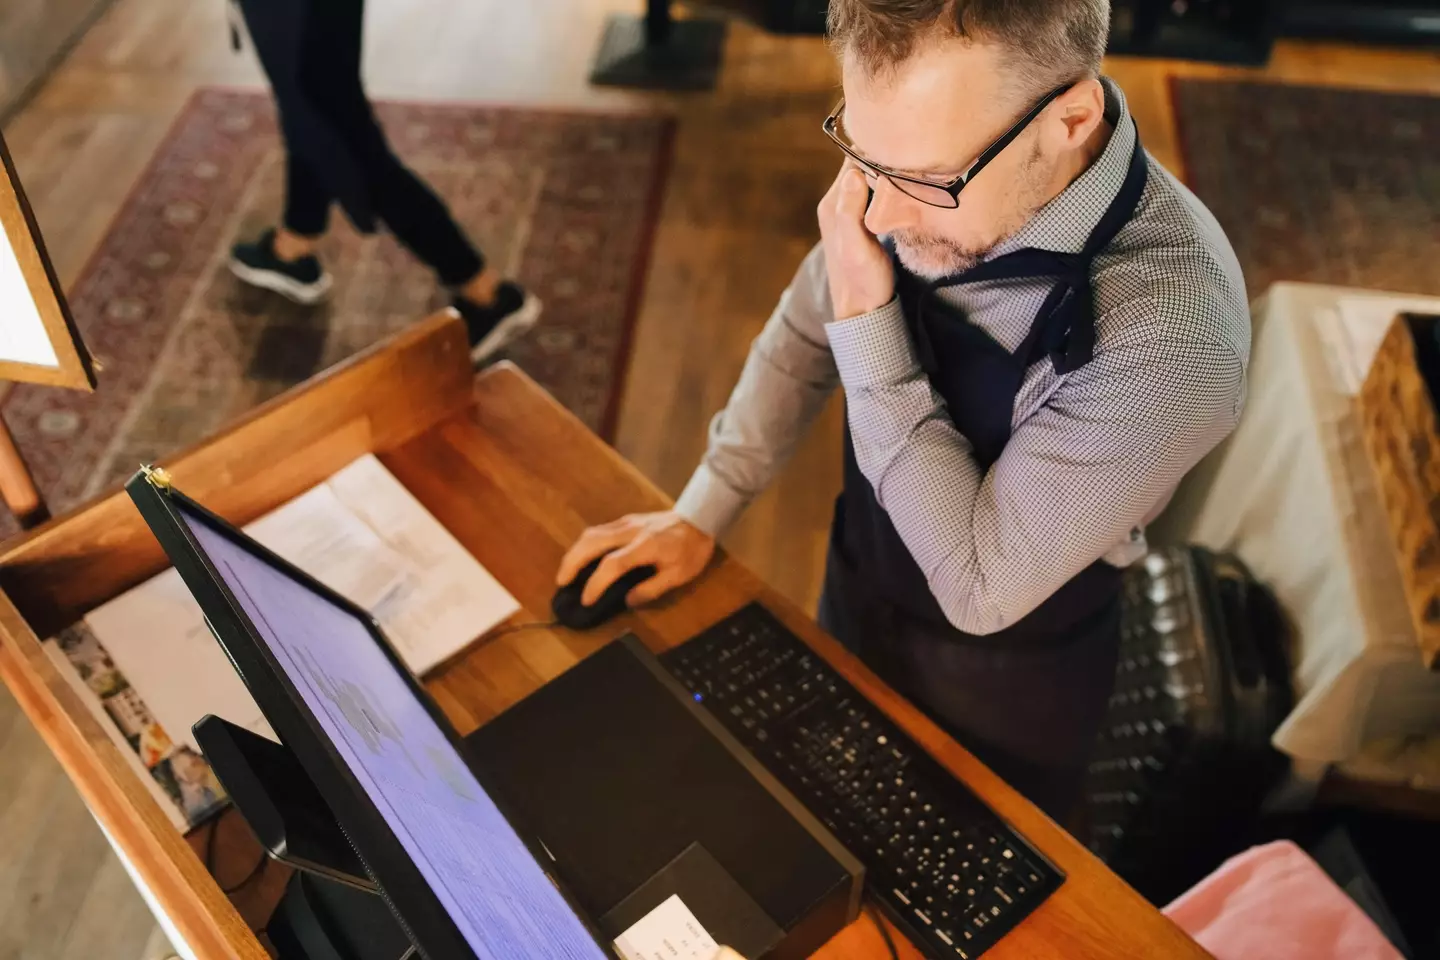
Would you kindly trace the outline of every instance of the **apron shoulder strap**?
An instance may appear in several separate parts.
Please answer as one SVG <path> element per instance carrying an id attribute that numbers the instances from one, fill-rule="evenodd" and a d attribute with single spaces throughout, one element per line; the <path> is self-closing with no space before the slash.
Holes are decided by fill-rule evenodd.
<path id="1" fill-rule="evenodd" d="M 1079 254 L 1062 256 L 1067 270 L 1047 297 L 1027 338 L 1017 352 L 1028 365 L 1048 356 L 1056 373 L 1065 375 L 1087 364 L 1093 359 L 1096 332 L 1092 282 L 1093 260 L 1109 246 L 1136 213 L 1148 182 L 1148 160 L 1140 140 L 1137 126 L 1134 146 L 1126 176 L 1115 198 L 1104 213 Z"/>
<path id="2" fill-rule="evenodd" d="M 1095 338 L 1091 272 L 1095 257 L 1110 245 L 1138 208 L 1148 181 L 1148 162 L 1136 126 L 1133 150 L 1125 179 L 1079 253 L 1059 252 L 1037 248 L 1023 248 L 978 264 L 961 273 L 932 283 L 911 279 L 896 257 L 893 237 L 882 241 L 896 266 L 897 288 L 917 343 L 922 368 L 933 373 L 934 361 L 924 324 L 910 321 L 911 315 L 922 311 L 926 299 L 942 288 L 976 282 L 1028 278 L 1057 277 L 1027 335 L 1014 354 L 1026 367 L 1048 355 L 1057 373 L 1069 373 L 1092 360 Z"/>

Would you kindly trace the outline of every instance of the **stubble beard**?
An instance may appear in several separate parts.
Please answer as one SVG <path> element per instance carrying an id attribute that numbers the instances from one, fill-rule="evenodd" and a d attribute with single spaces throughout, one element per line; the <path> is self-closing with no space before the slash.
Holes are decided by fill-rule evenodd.
<path id="1" fill-rule="evenodd" d="M 906 229 L 894 231 L 891 235 L 899 261 L 907 271 L 924 280 L 934 282 L 964 273 L 980 262 L 997 246 L 1018 232 L 1044 204 L 1044 178 L 1040 166 L 1040 154 L 1037 146 L 1021 168 L 1015 196 L 1010 205 L 1015 213 L 1000 224 L 994 239 L 982 245 L 967 245 L 948 237 Z"/>
<path id="2" fill-rule="evenodd" d="M 912 274 L 925 280 L 936 281 L 965 272 L 978 263 L 991 246 L 981 249 L 971 249 L 946 237 L 923 234 L 910 230 L 899 230 L 892 234 L 898 259 L 904 268 Z"/>

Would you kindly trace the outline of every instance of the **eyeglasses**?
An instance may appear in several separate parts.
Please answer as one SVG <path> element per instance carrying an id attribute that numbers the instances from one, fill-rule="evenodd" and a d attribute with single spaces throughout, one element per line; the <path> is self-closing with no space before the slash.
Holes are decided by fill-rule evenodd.
<path id="1" fill-rule="evenodd" d="M 966 172 L 948 181 L 941 182 L 905 175 L 875 164 L 865 158 L 845 139 L 839 127 L 845 104 L 843 98 L 823 123 L 822 129 L 846 154 L 858 164 L 869 179 L 886 178 L 898 189 L 915 200 L 932 206 L 949 209 L 958 208 L 958 195 L 980 171 L 992 161 L 1032 123 L 1048 105 L 1072 87 L 1074 83 L 1067 83 L 1048 93 L 1034 107 L 982 152 Z"/>

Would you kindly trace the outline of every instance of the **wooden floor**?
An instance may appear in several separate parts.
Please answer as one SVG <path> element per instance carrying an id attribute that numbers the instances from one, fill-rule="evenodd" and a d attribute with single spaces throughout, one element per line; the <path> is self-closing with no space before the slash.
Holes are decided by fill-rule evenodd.
<path id="1" fill-rule="evenodd" d="M 711 95 L 653 96 L 589 88 L 584 78 L 606 13 L 634 8 L 636 0 L 370 0 L 365 73 L 374 97 L 669 108 L 681 117 L 674 164 L 642 307 L 617 439 L 620 450 L 672 495 L 679 492 L 703 448 L 706 421 L 729 393 L 749 345 L 816 233 L 813 208 L 836 170 L 838 158 L 817 127 L 837 95 L 837 70 L 819 39 L 775 38 L 737 24 L 731 31 L 720 88 Z M 251 52 L 230 53 L 223 0 L 119 0 L 4 131 L 63 281 L 74 280 L 182 104 L 197 85 L 262 85 Z M 91 900 L 113 929 L 132 929 L 141 913 L 138 899 L 109 893 L 117 866 L 33 733 L 0 705 L 0 957 L 68 957 L 73 912 L 30 910 L 26 903 Z M 1126 88 L 1149 150 L 1174 170 L 1180 167 L 1167 85 L 1175 75 L 1259 74 L 1278 81 L 1440 92 L 1440 54 L 1286 43 L 1264 70 L 1248 71 L 1162 61 L 1116 60 L 1107 69 Z M 728 540 L 729 547 L 793 600 L 814 607 L 839 463 L 839 409 L 832 406 L 779 483 L 755 504 Z"/>
<path id="2" fill-rule="evenodd" d="M 122 866 L 64 773 L 6 690 L 0 686 L 0 960 L 91 960 L 102 957 L 118 960 L 145 960 L 156 956 L 155 923 Z"/>
<path id="3" fill-rule="evenodd" d="M 42 78 L 49 67 L 101 12 L 110 0 L 8 0 L 0 5 L 0 116 L 4 116 L 11 105 L 19 101 L 32 83 Z"/>

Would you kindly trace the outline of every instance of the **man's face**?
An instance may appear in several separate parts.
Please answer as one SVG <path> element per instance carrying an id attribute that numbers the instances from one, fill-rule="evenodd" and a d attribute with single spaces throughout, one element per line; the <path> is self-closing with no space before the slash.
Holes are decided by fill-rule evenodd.
<path id="1" fill-rule="evenodd" d="M 941 183 L 967 172 L 980 154 L 1033 106 L 1006 92 L 1001 81 L 1001 63 L 996 47 L 950 38 L 925 43 L 894 71 L 877 77 L 857 64 L 848 52 L 842 61 L 845 107 L 841 120 L 844 136 L 865 159 L 879 166 Z M 956 209 L 942 209 L 911 198 L 884 177 L 870 178 L 874 194 L 865 218 L 866 227 L 875 235 L 892 235 L 900 261 L 914 274 L 933 280 L 967 269 L 999 242 L 1019 229 L 1045 201 L 1054 166 L 1044 158 L 1037 121 L 990 163 L 961 191 Z"/>

